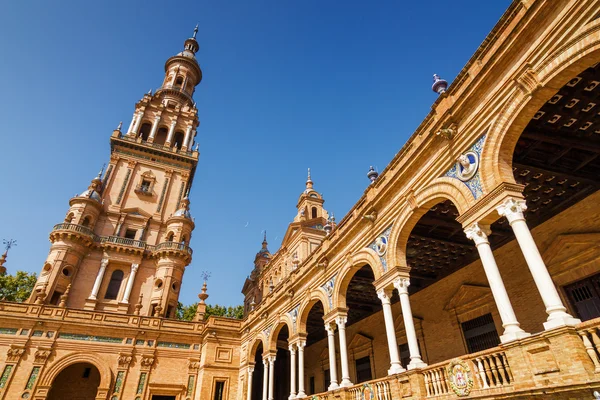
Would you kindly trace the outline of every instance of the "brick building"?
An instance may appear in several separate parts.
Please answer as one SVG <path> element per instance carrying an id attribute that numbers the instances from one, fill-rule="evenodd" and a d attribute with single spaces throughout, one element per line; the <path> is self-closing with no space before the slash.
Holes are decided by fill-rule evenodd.
<path id="1" fill-rule="evenodd" d="M 35 289 L 27 304 L 0 302 L 0 399 L 237 399 L 377 399 L 524 398 L 591 399 L 600 386 L 600 318 L 600 29 L 600 3 L 590 0 L 568 1 L 515 0 L 451 85 L 435 75 L 432 89 L 440 94 L 427 117 L 382 173 L 368 172 L 372 182 L 346 216 L 337 223 L 324 208 L 325 199 L 316 191 L 310 173 L 279 251 L 270 253 L 266 237 L 243 286 L 245 319 L 204 318 L 204 289 L 194 323 L 173 319 L 183 273 L 193 254 L 187 245 L 194 227 L 186 194 L 194 174 L 198 153 L 192 150 L 198 119 L 191 95 L 203 76 L 194 55 L 199 48 L 194 36 L 186 41 L 184 51 L 167 60 L 164 84 L 155 94 L 149 93 L 138 103 L 129 129 L 112 132 L 110 165 L 82 194 L 71 199 L 66 219 L 51 230 L 51 249 Z"/>

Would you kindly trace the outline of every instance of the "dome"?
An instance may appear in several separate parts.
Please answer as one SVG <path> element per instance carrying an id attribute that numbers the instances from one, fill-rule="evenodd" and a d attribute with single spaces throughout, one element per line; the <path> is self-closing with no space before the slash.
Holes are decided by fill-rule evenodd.
<path id="1" fill-rule="evenodd" d="M 102 202 L 101 198 L 99 193 L 92 189 L 88 189 L 79 195 L 78 197 L 89 198 L 95 200 L 100 203 Z"/>
<path id="2" fill-rule="evenodd" d="M 173 217 L 184 217 L 188 219 L 193 219 L 189 210 L 185 208 L 182 208 L 178 210 L 173 214 Z"/>
<path id="3" fill-rule="evenodd" d="M 197 62 L 196 58 L 195 57 L 194 53 L 188 50 L 184 50 L 176 55 L 176 56 L 180 56 L 192 59 Z"/>

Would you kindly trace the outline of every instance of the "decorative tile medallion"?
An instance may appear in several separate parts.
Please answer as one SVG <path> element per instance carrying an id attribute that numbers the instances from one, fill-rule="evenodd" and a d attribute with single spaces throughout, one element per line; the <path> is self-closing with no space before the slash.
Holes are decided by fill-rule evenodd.
<path id="1" fill-rule="evenodd" d="M 386 255 L 390 232 L 391 234 L 392 225 L 391 225 L 383 231 L 381 235 L 380 235 L 372 242 L 367 247 L 373 250 L 378 254 L 383 269 L 383 273 L 387 271 L 387 261 L 385 255 Z"/>
<path id="2" fill-rule="evenodd" d="M 448 381 L 452 389 L 456 394 L 456 395 L 461 397 L 468 396 L 474 384 L 471 370 L 467 363 L 460 359 L 453 359 L 446 368 L 448 377 Z"/>
<path id="3" fill-rule="evenodd" d="M 454 178 L 463 182 L 471 192 L 476 200 L 483 195 L 479 166 L 481 154 L 486 135 L 483 135 L 470 149 L 463 153 L 452 167 L 445 174 L 445 176 Z"/>
<path id="4" fill-rule="evenodd" d="M 268 328 L 267 326 L 267 328 L 262 331 L 264 332 L 262 332 L 266 339 L 268 339 L 272 328 L 270 325 Z"/>
<path id="5" fill-rule="evenodd" d="M 330 280 L 323 285 L 321 286 L 325 291 L 328 297 L 328 301 L 330 309 L 332 306 L 333 308 L 332 298 L 334 290 L 335 281 L 336 275 L 334 275 Z"/>
<path id="6" fill-rule="evenodd" d="M 288 315 L 292 321 L 293 327 L 293 333 L 296 333 L 297 329 L 297 322 L 299 310 L 299 303 L 294 309 L 289 312 L 288 311 Z"/>
<path id="7" fill-rule="evenodd" d="M 33 368 L 26 385 L 26 389 L 32 389 L 34 386 L 40 371 L 41 367 L 39 366 L 38 366 L 33 367 Z"/>
<path id="8" fill-rule="evenodd" d="M 361 393 L 360 391 L 361 396 L 360 399 L 363 400 L 373 400 L 375 397 L 375 393 L 372 386 L 370 384 L 366 383 L 361 387 Z"/>

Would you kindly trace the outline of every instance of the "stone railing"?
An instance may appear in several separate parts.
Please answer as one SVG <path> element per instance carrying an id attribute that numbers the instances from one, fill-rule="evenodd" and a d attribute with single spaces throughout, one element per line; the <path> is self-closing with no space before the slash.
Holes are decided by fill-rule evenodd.
<path id="1" fill-rule="evenodd" d="M 425 383 L 425 387 L 428 398 L 429 397 L 448 394 L 451 391 L 448 384 L 446 373 L 446 368 L 445 366 L 446 362 L 444 362 L 444 365 L 437 364 L 433 366 L 427 368 L 422 371 Z"/>
<path id="2" fill-rule="evenodd" d="M 109 243 L 124 246 L 139 248 L 145 248 L 146 243 L 143 241 L 115 236 L 106 236 L 100 238 L 100 243 Z"/>
<path id="3" fill-rule="evenodd" d="M 583 344 L 590 359 L 594 365 L 595 369 L 595 373 L 600 373 L 600 339 L 598 331 L 600 324 L 600 318 L 596 318 L 585 322 L 579 325 L 577 331 L 582 340 Z"/>
<path id="4" fill-rule="evenodd" d="M 163 242 L 159 244 L 154 247 L 153 251 L 157 252 L 159 251 L 170 250 L 181 251 L 186 253 L 191 256 L 192 254 L 192 249 L 188 246 L 182 243 L 174 242 L 171 241 L 167 242 Z"/>
<path id="5" fill-rule="evenodd" d="M 60 223 L 53 226 L 53 231 L 70 231 L 75 232 L 91 237 L 94 241 L 98 241 L 98 236 L 93 233 L 92 229 L 86 226 L 69 223 Z"/>
<path id="6" fill-rule="evenodd" d="M 394 400 L 396 397 L 392 395 L 392 388 L 390 382 L 390 380 L 387 376 L 386 378 L 359 384 L 349 388 L 348 393 L 347 400 L 361 400 L 365 399 L 384 400 Z"/>

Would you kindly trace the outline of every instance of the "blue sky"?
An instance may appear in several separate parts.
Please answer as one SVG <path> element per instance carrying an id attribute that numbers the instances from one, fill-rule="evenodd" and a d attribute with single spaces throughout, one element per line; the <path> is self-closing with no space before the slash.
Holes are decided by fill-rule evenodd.
<path id="1" fill-rule="evenodd" d="M 295 206 L 310 166 L 316 190 L 325 195 L 325 208 L 341 219 L 370 183 L 366 176 L 370 164 L 382 170 L 425 117 L 437 95 L 430 90 L 433 72 L 450 81 L 457 75 L 511 2 L 507 1 L 343 1 L 306 0 L 204 1 L 169 2 L 147 1 L 20 1 L 4 2 L 0 19 L 0 68 L 4 93 L 1 99 L 0 239 L 15 238 L 19 243 L 9 254 L 7 269 L 39 272 L 49 249 L 48 232 L 65 217 L 70 196 L 85 189 L 109 155 L 109 135 L 121 120 L 129 124 L 135 103 L 150 89 L 156 89 L 162 81 L 166 59 L 179 51 L 198 22 L 200 50 L 197 55 L 205 77 L 195 93 L 201 124 L 197 136 L 201 154 L 190 199 L 196 226 L 191 243 L 195 259 L 185 272 L 180 300 L 187 304 L 194 302 L 202 284 L 201 271 L 210 271 L 208 303 L 229 305 L 242 304 L 241 288 L 262 240 L 261 230 L 267 229 L 270 250 L 274 253 L 296 212 Z"/>

